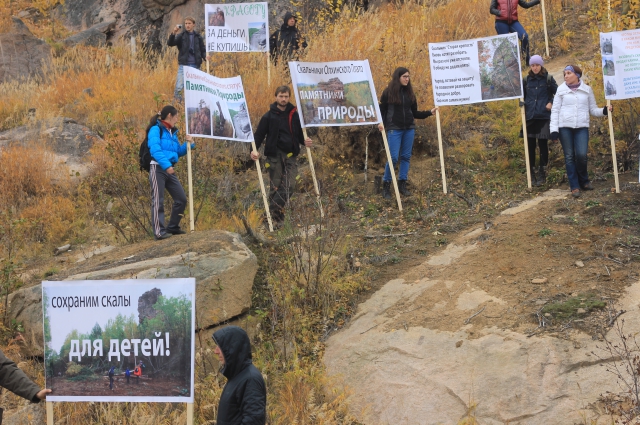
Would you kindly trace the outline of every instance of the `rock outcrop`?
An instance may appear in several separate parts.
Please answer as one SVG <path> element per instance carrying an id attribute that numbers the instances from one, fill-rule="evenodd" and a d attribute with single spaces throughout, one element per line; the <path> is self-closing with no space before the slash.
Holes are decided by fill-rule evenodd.
<path id="1" fill-rule="evenodd" d="M 201 330 L 223 323 L 248 311 L 251 301 L 253 281 L 258 268 L 257 259 L 237 234 L 220 231 L 207 231 L 172 238 L 164 242 L 149 241 L 111 251 L 98 258 L 92 257 L 61 276 L 61 280 L 110 280 L 128 278 L 155 279 L 192 277 L 196 279 L 196 326 Z M 25 341 L 24 352 L 28 355 L 43 355 L 43 334 L 41 284 L 19 290 L 10 296 L 9 317 L 22 323 L 25 330 L 24 337 Z"/>
<path id="2" fill-rule="evenodd" d="M 26 125 L 14 128 L 0 133 L 0 147 L 16 144 L 27 146 L 48 147 L 56 156 L 59 163 L 64 163 L 74 172 L 84 175 L 88 170 L 87 157 L 93 144 L 103 141 L 98 135 L 86 127 L 69 118 L 58 117 L 50 120 L 35 120 Z"/>
<path id="3" fill-rule="evenodd" d="M 152 319 L 156 317 L 157 311 L 153 307 L 157 302 L 158 298 L 162 295 L 162 290 L 155 288 L 151 290 L 144 293 L 139 297 L 138 302 L 138 313 L 139 323 L 142 324 L 144 320 L 148 319 Z"/>
<path id="4" fill-rule="evenodd" d="M 3 82 L 43 76 L 43 66 L 50 60 L 52 52 L 52 48 L 44 41 L 35 37 L 23 22 L 23 21 L 16 17 L 12 17 L 12 30 L 6 33 L 0 34 L 0 82 Z"/>

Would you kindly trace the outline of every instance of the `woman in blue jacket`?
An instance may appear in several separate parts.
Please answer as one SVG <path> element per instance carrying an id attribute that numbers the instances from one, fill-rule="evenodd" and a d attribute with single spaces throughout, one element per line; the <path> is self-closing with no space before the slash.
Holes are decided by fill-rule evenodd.
<path id="1" fill-rule="evenodd" d="M 538 55 L 533 55 L 529 62 L 531 68 L 524 80 L 524 97 L 529 158 L 529 166 L 531 170 L 532 182 L 536 187 L 546 183 L 547 168 L 549 151 L 548 146 L 548 140 L 550 136 L 550 122 L 553 99 L 558 88 L 556 81 L 544 67 L 544 63 L 542 57 Z M 540 152 L 539 171 L 537 175 L 535 171 L 536 139 Z"/>
<path id="2" fill-rule="evenodd" d="M 186 233 L 179 225 L 186 206 L 187 200 L 184 190 L 175 173 L 174 167 L 180 157 L 187 154 L 187 143 L 182 144 L 178 141 L 176 124 L 178 120 L 177 109 L 170 105 L 164 107 L 160 113 L 152 118 L 146 130 L 150 153 L 152 158 L 150 168 L 149 179 L 151 187 L 151 209 L 153 233 L 156 239 L 165 239 L 172 236 Z M 165 228 L 164 207 L 164 192 L 166 188 L 173 200 L 173 204 L 169 224 Z M 185 140 L 192 141 L 191 135 L 187 135 Z M 196 144 L 190 145 L 193 149 Z"/>

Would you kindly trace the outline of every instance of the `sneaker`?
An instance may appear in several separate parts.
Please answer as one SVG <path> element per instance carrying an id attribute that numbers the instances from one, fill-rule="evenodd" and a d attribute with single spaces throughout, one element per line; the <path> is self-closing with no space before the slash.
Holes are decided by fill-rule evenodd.
<path id="1" fill-rule="evenodd" d="M 594 188 L 591 183 L 592 182 L 587 182 L 586 184 L 582 186 L 582 189 L 586 191 L 594 190 Z"/>
<path id="2" fill-rule="evenodd" d="M 163 233 L 165 234 L 161 234 L 158 238 L 158 236 L 155 237 L 156 240 L 162 240 L 170 238 L 173 235 L 170 233 Z"/>
<path id="3" fill-rule="evenodd" d="M 572 197 L 577 198 L 579 198 L 581 195 L 580 189 L 573 189 L 571 192 Z"/>
<path id="4" fill-rule="evenodd" d="M 167 229 L 167 232 L 173 235 L 179 235 L 186 234 L 186 231 L 183 230 L 179 228 L 175 229 Z"/>

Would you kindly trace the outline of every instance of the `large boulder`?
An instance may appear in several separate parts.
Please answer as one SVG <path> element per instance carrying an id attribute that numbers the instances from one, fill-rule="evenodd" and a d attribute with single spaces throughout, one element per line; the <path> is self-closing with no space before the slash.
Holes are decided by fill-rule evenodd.
<path id="1" fill-rule="evenodd" d="M 103 141 L 94 131 L 69 118 L 57 117 L 52 119 L 42 120 L 34 120 L 28 124 L 5 131 L 0 133 L 0 148 L 14 144 L 19 144 L 25 146 L 34 146 L 41 147 L 45 144 L 56 156 L 56 160 L 67 165 L 69 169 L 84 175 L 88 170 L 88 163 L 87 158 L 90 150 L 94 143 Z"/>
<path id="2" fill-rule="evenodd" d="M 10 31 L 6 33 L 0 34 L 0 82 L 5 82 L 17 79 L 23 79 L 35 77 L 43 77 L 43 66 L 50 61 L 52 49 L 47 43 L 33 35 L 23 21 L 16 17 L 12 17 L 12 27 Z"/>
<path id="3" fill-rule="evenodd" d="M 95 280 L 183 278 L 192 277 L 196 278 L 196 325 L 198 329 L 207 329 L 239 316 L 250 309 L 253 282 L 258 266 L 256 257 L 243 242 L 238 234 L 221 231 L 206 231 L 173 238 L 162 242 L 148 241 L 114 250 L 100 256 L 94 256 L 74 268 L 59 276 L 59 280 Z M 9 297 L 9 317 L 22 323 L 24 328 L 25 354 L 42 356 L 43 352 L 43 335 L 41 285 L 19 290 Z"/>

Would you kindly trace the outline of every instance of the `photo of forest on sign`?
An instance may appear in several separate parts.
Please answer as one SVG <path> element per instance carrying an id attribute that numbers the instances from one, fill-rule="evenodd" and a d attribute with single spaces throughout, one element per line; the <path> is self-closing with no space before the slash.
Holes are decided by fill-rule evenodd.
<path id="1" fill-rule="evenodd" d="M 60 316 L 66 313 L 66 309 L 52 308 L 51 297 L 56 295 L 55 288 L 45 288 L 43 294 L 46 386 L 53 390 L 55 396 L 82 397 L 92 396 L 123 397 L 191 397 L 192 355 L 192 295 L 164 296 L 160 288 L 154 287 L 137 298 L 131 297 L 129 309 L 132 314 L 122 314 L 123 309 L 87 308 L 86 317 L 98 317 L 90 332 L 79 332 L 80 323 L 66 323 L 62 326 Z M 67 336 L 53 343 L 52 333 L 59 332 L 60 327 L 64 328 Z M 112 339 L 118 341 L 118 356 L 110 356 Z M 115 313 L 105 319 L 111 310 Z"/>
<path id="2" fill-rule="evenodd" d="M 483 100 L 493 100 L 518 97 L 522 97 L 522 90 L 519 55 L 517 38 L 511 37 L 497 37 L 478 41 L 478 55 L 480 70 L 482 97 Z"/>

